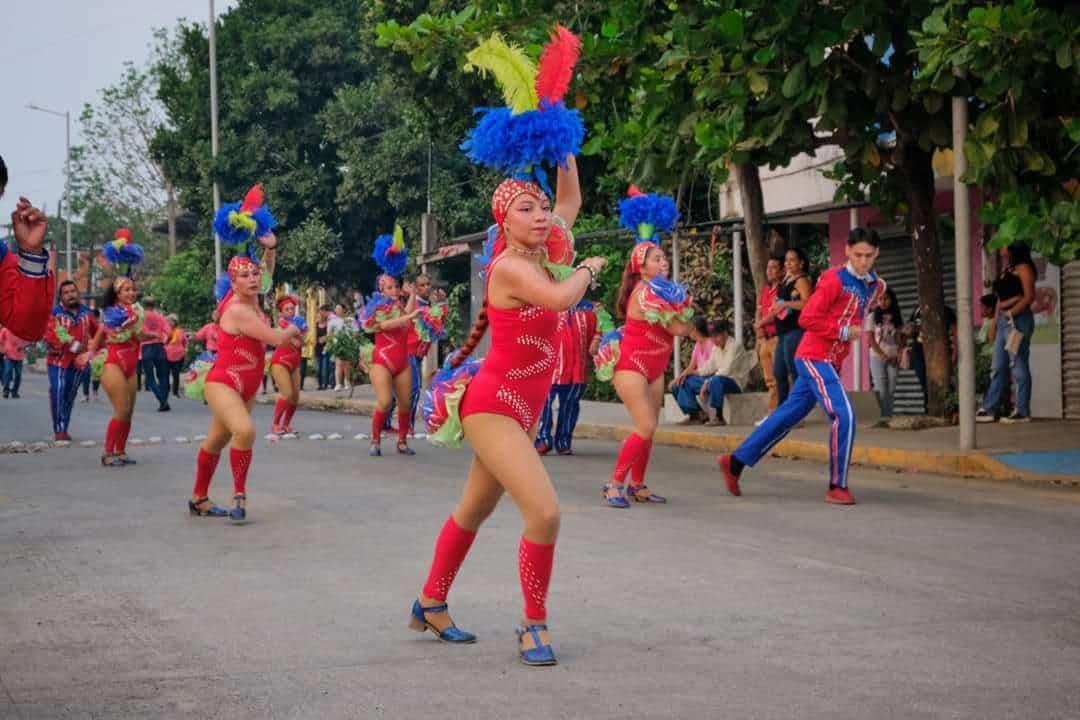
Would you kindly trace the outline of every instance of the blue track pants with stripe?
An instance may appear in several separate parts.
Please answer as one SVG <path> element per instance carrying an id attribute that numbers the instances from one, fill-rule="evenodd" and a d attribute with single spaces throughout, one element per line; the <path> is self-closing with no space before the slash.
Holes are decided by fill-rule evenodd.
<path id="1" fill-rule="evenodd" d="M 745 465 L 753 466 L 790 432 L 817 404 L 821 406 L 831 423 L 830 440 L 830 487 L 847 487 L 849 468 L 855 434 L 855 420 L 853 411 L 837 372 L 831 364 L 823 361 L 810 361 L 797 358 L 795 362 L 797 377 L 788 397 L 734 452 L 734 456 Z"/>

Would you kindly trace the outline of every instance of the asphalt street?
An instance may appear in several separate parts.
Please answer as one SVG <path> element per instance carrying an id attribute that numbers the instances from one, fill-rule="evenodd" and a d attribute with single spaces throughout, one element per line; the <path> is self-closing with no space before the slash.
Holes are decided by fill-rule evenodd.
<path id="1" fill-rule="evenodd" d="M 517 575 L 518 515 L 507 499 L 481 531 L 449 598 L 458 625 L 479 635 L 478 644 L 455 648 L 406 629 L 408 610 L 426 574 L 435 535 L 458 496 L 470 455 L 415 442 L 417 456 L 367 457 L 367 417 L 299 412 L 303 440 L 258 443 L 248 486 L 251 523 L 239 527 L 187 515 L 196 446 L 176 441 L 206 431 L 206 408 L 178 399 L 172 413 L 157 413 L 150 394 L 141 394 L 131 438 L 161 437 L 162 444 L 130 447 L 138 466 L 111 470 L 97 463 L 109 404 L 78 404 L 71 434 L 99 444 L 0 455 L 0 718 L 793 718 L 1018 718 L 1080 718 L 1080 492 L 854 469 L 851 482 L 860 504 L 846 509 L 822 503 L 827 471 L 821 464 L 770 460 L 746 474 L 743 498 L 728 497 L 707 453 L 669 447 L 655 449 L 648 483 L 672 502 L 617 511 L 603 506 L 599 490 L 618 450 L 613 443 L 581 443 L 575 456 L 545 459 L 562 499 L 563 518 L 549 605 L 557 668 L 528 668 L 518 663 L 513 633 L 522 605 Z M 41 441 L 50 435 L 44 376 L 27 374 L 20 400 L 0 400 L 0 444 Z M 223 504 L 232 493 L 227 461 L 221 462 L 211 495 Z M 255 411 L 261 432 L 269 426 L 270 406 Z M 309 433 L 340 434 L 339 439 L 307 440 Z"/>

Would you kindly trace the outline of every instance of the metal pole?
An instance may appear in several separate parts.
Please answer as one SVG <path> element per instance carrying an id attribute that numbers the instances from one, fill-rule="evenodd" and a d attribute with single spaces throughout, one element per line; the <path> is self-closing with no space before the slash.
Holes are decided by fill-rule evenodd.
<path id="1" fill-rule="evenodd" d="M 212 189 L 214 210 L 215 214 L 220 209 L 220 195 L 216 175 L 216 161 L 218 154 L 218 109 L 216 55 L 216 22 L 214 6 L 214 0 L 209 0 L 209 55 L 211 122 L 211 151 L 214 164 Z M 215 253 L 215 278 L 221 274 L 222 270 L 221 241 L 212 230 Z"/>
<path id="2" fill-rule="evenodd" d="M 955 235 L 957 336 L 958 348 L 958 378 L 960 449 L 971 450 L 976 447 L 975 414 L 975 366 L 972 309 L 970 208 L 968 186 L 960 180 L 966 171 L 966 160 L 964 149 L 968 126 L 968 109 L 966 96 L 952 97 L 952 126 L 954 162 L 953 176 Z"/>
<path id="3" fill-rule="evenodd" d="M 679 232 L 676 228 L 672 233 L 672 278 L 676 283 L 679 279 L 680 269 L 679 236 Z M 674 375 L 677 376 L 681 373 L 681 337 L 676 336 L 674 340 Z"/>
<path id="4" fill-rule="evenodd" d="M 70 163 L 70 112 L 65 112 L 66 130 L 66 141 L 65 146 L 66 150 L 65 163 L 65 206 L 66 234 L 66 266 L 67 276 L 69 280 L 73 279 L 72 268 L 72 245 L 71 210 L 70 182 L 71 178 Z"/>
<path id="5" fill-rule="evenodd" d="M 852 341 L 850 347 L 853 360 L 853 371 L 854 379 L 852 389 L 857 392 L 863 391 L 863 364 L 862 339 L 860 334 L 860 337 Z M 858 225 L 858 209 L 853 207 L 849 209 L 849 229 L 855 229 Z"/>
<path id="6" fill-rule="evenodd" d="M 427 173 L 427 198 L 426 211 L 429 215 L 432 211 L 432 167 L 433 145 L 432 141 L 429 138 Z"/>
<path id="7" fill-rule="evenodd" d="M 744 340 L 743 327 L 743 294 L 742 261 L 742 231 L 735 230 L 732 235 L 733 298 L 734 308 L 734 335 L 737 346 L 741 346 Z"/>

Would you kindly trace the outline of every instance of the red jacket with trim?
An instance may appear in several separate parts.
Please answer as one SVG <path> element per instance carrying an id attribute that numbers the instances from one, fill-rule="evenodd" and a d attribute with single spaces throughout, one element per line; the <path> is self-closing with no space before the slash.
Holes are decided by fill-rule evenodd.
<path id="1" fill-rule="evenodd" d="M 54 274 L 48 267 L 48 251 L 36 254 L 21 250 L 8 250 L 7 244 L 0 242 L 0 325 L 9 329 L 11 333 L 27 341 L 36 342 L 42 338 L 49 320 L 55 291 Z"/>
<path id="2" fill-rule="evenodd" d="M 838 371 L 849 350 L 849 326 L 861 327 L 868 309 L 874 307 L 878 298 L 885 290 L 885 282 L 872 272 L 867 275 L 865 280 L 860 279 L 845 266 L 832 267 L 822 274 L 813 293 L 800 312 L 799 323 L 805 332 L 796 352 L 796 357 L 806 360 L 830 362 Z"/>

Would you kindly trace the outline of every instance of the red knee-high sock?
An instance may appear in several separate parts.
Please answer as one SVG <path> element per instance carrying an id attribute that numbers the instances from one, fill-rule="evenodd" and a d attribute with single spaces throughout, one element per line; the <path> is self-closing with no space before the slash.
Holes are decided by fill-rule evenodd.
<path id="1" fill-rule="evenodd" d="M 372 420 L 372 430 L 371 437 L 373 443 L 378 444 L 381 440 L 381 436 L 387 415 L 386 412 L 377 409 L 373 411 Z"/>
<path id="2" fill-rule="evenodd" d="M 397 414 L 398 427 L 397 428 L 397 437 L 398 443 L 406 443 L 410 427 L 410 412 L 403 412 L 399 410 Z"/>
<path id="3" fill-rule="evenodd" d="M 444 602 L 452 584 L 476 536 L 477 532 L 466 530 L 460 527 L 451 515 L 444 524 L 436 541 L 434 555 L 428 577 L 422 591 L 425 596 Z"/>
<path id="4" fill-rule="evenodd" d="M 624 441 L 619 452 L 611 480 L 612 484 L 623 484 L 627 474 L 635 465 L 647 446 L 647 441 L 632 432 Z"/>
<path id="5" fill-rule="evenodd" d="M 106 431 L 104 443 L 104 448 L 105 454 L 110 455 L 114 454 L 115 451 L 118 433 L 118 421 L 115 419 L 110 419 Z"/>
<path id="6" fill-rule="evenodd" d="M 298 406 L 295 404 L 288 403 L 286 406 L 281 422 L 286 427 L 290 427 L 292 418 Z"/>
<path id="7" fill-rule="evenodd" d="M 644 485 L 646 471 L 651 455 L 652 439 L 644 441 L 645 445 L 643 449 L 639 454 L 635 462 L 631 468 L 631 482 L 633 486 L 639 487 Z"/>
<path id="8" fill-rule="evenodd" d="M 196 467 L 196 475 L 193 495 L 197 498 L 203 498 L 207 496 L 212 479 L 221 455 L 211 454 L 200 448 L 197 458 Z"/>
<path id="9" fill-rule="evenodd" d="M 246 495 L 246 481 L 253 454 L 253 449 L 241 450 L 234 448 L 230 448 L 230 463 L 233 475 L 234 483 L 234 495 Z"/>
<path id="10" fill-rule="evenodd" d="M 280 398 L 276 401 L 273 417 L 273 425 L 277 427 L 281 426 L 289 405 L 284 398 Z"/>
<path id="11" fill-rule="evenodd" d="M 519 547 L 519 577 L 524 599 L 525 619 L 540 621 L 547 619 L 546 600 L 552 572 L 555 544 L 546 545 L 534 543 L 522 536 Z"/>
<path id="12" fill-rule="evenodd" d="M 126 444 L 131 427 L 131 421 L 116 421 L 117 425 L 115 441 L 115 453 L 122 455 L 126 453 Z"/>

